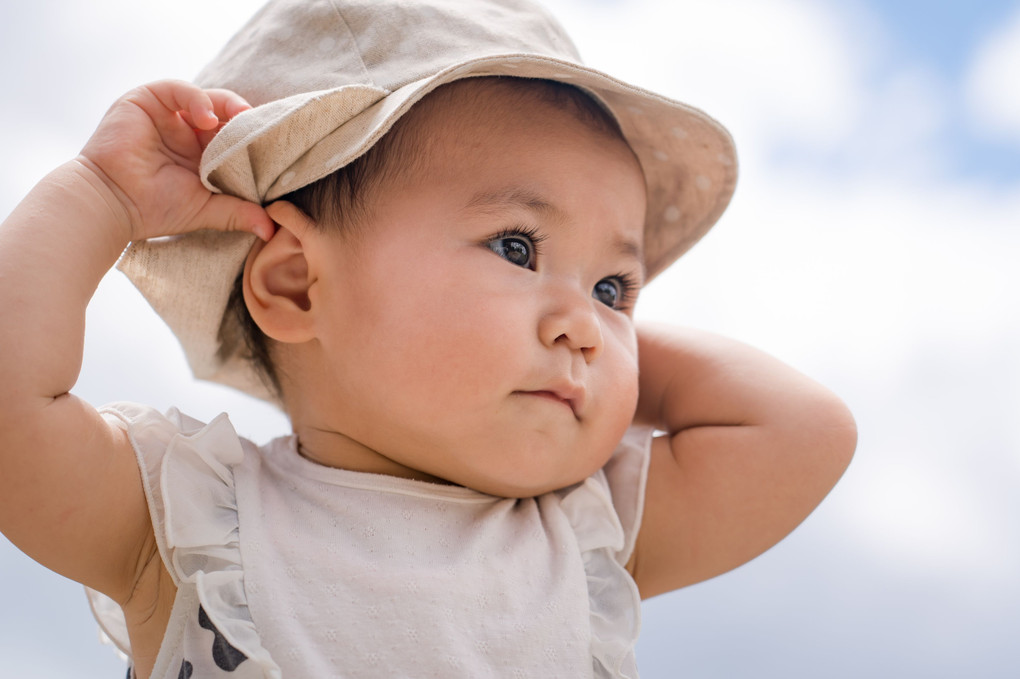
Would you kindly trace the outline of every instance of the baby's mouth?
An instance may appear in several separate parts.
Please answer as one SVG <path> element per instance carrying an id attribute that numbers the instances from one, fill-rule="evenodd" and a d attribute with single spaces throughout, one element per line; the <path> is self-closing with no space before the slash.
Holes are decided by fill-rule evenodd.
<path id="1" fill-rule="evenodd" d="M 526 390 L 514 392 L 523 395 L 543 399 L 563 406 L 569 409 L 575 419 L 580 419 L 579 414 L 580 405 L 583 398 L 583 393 L 579 390 L 571 388 L 555 389 Z"/>

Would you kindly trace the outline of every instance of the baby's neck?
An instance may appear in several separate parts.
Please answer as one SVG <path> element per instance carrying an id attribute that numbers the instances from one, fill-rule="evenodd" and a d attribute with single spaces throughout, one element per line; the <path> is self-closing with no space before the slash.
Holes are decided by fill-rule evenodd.
<path id="1" fill-rule="evenodd" d="M 299 425 L 294 427 L 294 432 L 297 436 L 299 454 L 307 460 L 323 466 L 351 471 L 379 474 L 435 483 L 448 484 L 445 480 L 399 463 L 342 433 L 324 430 L 312 427 Z"/>

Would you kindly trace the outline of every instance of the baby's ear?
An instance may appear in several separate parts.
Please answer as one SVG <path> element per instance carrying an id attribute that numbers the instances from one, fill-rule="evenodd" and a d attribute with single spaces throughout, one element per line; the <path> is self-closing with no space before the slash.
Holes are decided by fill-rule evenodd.
<path id="1" fill-rule="evenodd" d="M 312 339 L 314 335 L 310 308 L 309 289 L 314 283 L 305 253 L 305 240 L 314 233 L 315 226 L 310 217 L 290 202 L 279 201 L 268 206 L 266 210 L 278 227 L 274 235 L 266 242 L 256 241 L 246 260 L 243 281 L 244 299 L 253 320 L 269 338 L 285 343 L 300 343 Z"/>

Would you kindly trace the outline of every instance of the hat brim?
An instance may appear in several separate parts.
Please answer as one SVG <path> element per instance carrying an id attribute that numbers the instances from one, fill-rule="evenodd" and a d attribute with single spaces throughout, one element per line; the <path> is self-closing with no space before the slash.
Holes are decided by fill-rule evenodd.
<path id="1" fill-rule="evenodd" d="M 230 123 L 215 138 L 204 155 L 201 173 L 210 188 L 264 204 L 328 175 L 367 152 L 416 102 L 442 85 L 467 77 L 506 76 L 555 80 L 577 86 L 595 96 L 617 120 L 643 168 L 648 186 L 648 217 L 646 225 L 646 271 L 650 280 L 701 238 L 717 220 L 731 199 L 736 180 L 736 154 L 729 132 L 700 110 L 623 82 L 594 69 L 551 57 L 528 54 L 506 54 L 472 59 L 389 92 L 367 85 L 347 85 L 331 90 L 298 94 L 246 112 Z"/>
<path id="2" fill-rule="evenodd" d="M 628 84 L 597 70 L 568 61 L 535 54 L 499 54 L 465 61 L 391 91 L 357 83 L 328 90 L 301 93 L 255 107 L 231 120 L 214 138 L 203 155 L 200 174 L 209 189 L 265 204 L 330 174 L 367 152 L 415 103 L 440 86 L 464 78 L 494 76 L 547 79 L 571 84 L 593 95 L 613 115 L 644 170 L 648 198 L 644 245 L 646 280 L 651 280 L 690 248 L 710 229 L 728 205 L 736 185 L 737 165 L 733 140 L 723 127 L 700 110 Z M 243 233 L 198 232 L 178 237 L 131 244 L 118 265 L 178 336 L 195 376 L 225 384 L 272 402 L 278 402 L 254 372 L 236 332 L 222 322 L 229 296 L 254 237 Z"/>

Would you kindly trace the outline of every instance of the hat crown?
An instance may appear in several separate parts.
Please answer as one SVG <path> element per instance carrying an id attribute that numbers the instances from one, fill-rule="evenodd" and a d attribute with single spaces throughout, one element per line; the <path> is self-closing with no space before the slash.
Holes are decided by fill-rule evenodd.
<path id="1" fill-rule="evenodd" d="M 539 55 L 580 64 L 579 53 L 563 29 L 544 8 L 524 0 L 271 0 L 236 34 L 196 79 L 202 86 L 232 89 L 255 106 L 303 92 L 328 90 L 352 84 L 367 85 L 391 91 L 468 61 L 495 55 Z"/>
<path id="2" fill-rule="evenodd" d="M 215 136 L 204 151 L 199 175 L 209 189 L 265 204 L 331 174 L 370 149 L 417 102 L 442 85 L 467 77 L 500 76 L 553 80 L 575 85 L 600 102 L 615 118 L 645 173 L 648 206 L 644 242 L 646 281 L 657 275 L 705 234 L 726 207 L 736 182 L 736 159 L 732 139 L 718 123 L 696 109 L 626 83 L 582 64 L 572 43 L 552 16 L 529 0 L 271 0 L 228 43 L 196 80 L 203 87 L 232 89 L 255 107 L 232 118 Z M 277 397 L 254 372 L 235 317 L 224 312 L 253 236 L 244 233 L 213 231 L 132 244 L 118 264 L 177 335 L 196 376 L 229 385 L 274 402 Z"/>

